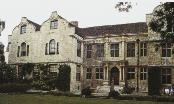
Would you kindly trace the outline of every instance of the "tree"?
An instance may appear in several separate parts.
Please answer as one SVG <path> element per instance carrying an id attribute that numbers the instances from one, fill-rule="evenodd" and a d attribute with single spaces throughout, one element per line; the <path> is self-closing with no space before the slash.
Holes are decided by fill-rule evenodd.
<path id="1" fill-rule="evenodd" d="M 2 64 L 1 62 L 0 67 L 0 83 L 4 83 L 13 82 L 17 81 L 17 79 L 15 67 L 13 67 L 5 63 Z"/>
<path id="2" fill-rule="evenodd" d="M 0 20 L 0 35 L 1 37 L 1 32 L 4 30 L 5 26 L 5 22 Z"/>
<path id="3" fill-rule="evenodd" d="M 155 32 L 160 34 L 162 41 L 163 42 L 174 42 L 174 2 L 168 2 L 164 3 L 157 7 L 156 10 L 154 10 L 152 18 L 150 22 L 149 21 L 149 26 L 151 30 Z"/>
<path id="4" fill-rule="evenodd" d="M 160 95 L 160 91 L 161 81 L 161 77 L 160 79 L 161 72 L 159 67 L 151 67 L 150 69 L 149 67 L 148 74 L 148 94 L 151 95 Z"/>
<path id="5" fill-rule="evenodd" d="M 60 65 L 59 70 L 59 71 L 56 84 L 57 88 L 62 91 L 70 91 L 70 75 L 71 69 L 69 65 L 63 64 L 65 65 Z"/>
<path id="6" fill-rule="evenodd" d="M 129 11 L 132 7 L 132 6 L 131 2 L 118 2 L 115 7 L 117 9 L 118 9 L 119 12 L 129 12 Z"/>
<path id="7" fill-rule="evenodd" d="M 37 89 L 46 90 L 51 90 L 55 89 L 55 86 L 57 74 L 56 76 L 52 75 L 50 71 L 49 66 L 48 64 L 39 64 L 38 66 L 37 64 L 38 71 L 33 73 L 33 77 L 34 77 L 33 79 L 32 86 Z"/>
<path id="8" fill-rule="evenodd" d="M 31 77 L 30 77 L 32 72 L 34 69 L 34 64 L 32 63 L 26 63 L 24 64 L 23 64 L 19 74 L 19 80 L 23 81 L 24 82 L 28 83 L 28 81 L 31 81 Z"/>

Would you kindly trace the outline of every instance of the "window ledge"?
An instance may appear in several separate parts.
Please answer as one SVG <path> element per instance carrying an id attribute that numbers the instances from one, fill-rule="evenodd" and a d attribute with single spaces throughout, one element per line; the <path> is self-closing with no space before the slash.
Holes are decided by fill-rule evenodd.
<path id="1" fill-rule="evenodd" d="M 18 56 L 21 57 L 28 57 L 26 56 Z"/>
<path id="2" fill-rule="evenodd" d="M 105 80 L 103 79 L 95 79 L 98 80 Z"/>
<path id="3" fill-rule="evenodd" d="M 50 54 L 46 54 L 49 55 L 55 55 L 55 53 L 48 53 Z"/>
<path id="4" fill-rule="evenodd" d="M 50 28 L 50 30 L 55 30 L 59 28 L 57 28 Z"/>
<path id="5" fill-rule="evenodd" d="M 173 58 L 171 56 L 169 57 L 162 57 L 162 56 L 160 57 L 165 59 L 166 58 Z"/>
<path id="6" fill-rule="evenodd" d="M 163 84 L 161 83 L 162 86 L 172 86 L 172 84 Z"/>

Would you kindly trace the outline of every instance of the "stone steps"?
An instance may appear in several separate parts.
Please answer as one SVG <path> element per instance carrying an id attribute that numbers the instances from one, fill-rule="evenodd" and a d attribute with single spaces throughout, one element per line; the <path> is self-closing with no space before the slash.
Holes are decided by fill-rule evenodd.
<path id="1" fill-rule="evenodd" d="M 97 88 L 95 89 L 93 89 L 92 94 L 92 96 L 108 96 L 111 88 L 111 86 L 103 85 L 105 86 L 97 86 Z M 114 86 L 114 90 L 120 92 L 121 89 L 122 91 L 123 87 L 119 86 Z"/>

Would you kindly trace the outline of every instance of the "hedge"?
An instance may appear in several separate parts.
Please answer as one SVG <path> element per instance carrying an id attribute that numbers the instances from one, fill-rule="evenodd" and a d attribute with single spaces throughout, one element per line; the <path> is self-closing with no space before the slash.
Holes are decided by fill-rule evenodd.
<path id="1" fill-rule="evenodd" d="M 0 87 L 0 93 L 19 93 L 17 92 L 22 93 L 23 93 L 32 88 L 31 87 L 31 86 L 27 84 L 15 83 L 3 83 L 5 84 L 1 84 Z"/>
<path id="2" fill-rule="evenodd" d="M 174 102 L 174 96 L 137 96 L 139 95 L 135 96 L 131 96 L 128 95 L 124 96 L 118 96 L 114 99 L 123 100 L 131 100 L 144 101 L 149 101 L 162 102 Z"/>

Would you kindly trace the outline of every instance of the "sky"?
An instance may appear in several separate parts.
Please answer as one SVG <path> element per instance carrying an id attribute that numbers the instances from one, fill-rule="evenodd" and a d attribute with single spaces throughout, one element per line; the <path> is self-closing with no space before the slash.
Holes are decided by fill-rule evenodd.
<path id="1" fill-rule="evenodd" d="M 21 17 L 26 17 L 31 20 L 39 24 L 41 24 L 46 20 L 47 20 L 53 11 L 57 11 L 59 15 L 69 21 L 78 21 L 79 23 L 79 27 L 88 27 L 104 25 L 111 25 L 128 23 L 139 22 L 145 22 L 146 20 L 145 14 L 147 14 L 151 13 L 156 6 L 160 4 L 160 0 L 129 0 L 133 3 L 133 8 L 127 13 L 123 13 L 118 12 L 115 8 L 115 4 L 119 2 L 120 0 L 0 0 L 0 19 L 5 21 L 6 25 L 6 26 L 0 37 L 0 42 L 1 42 L 6 46 L 7 46 L 8 40 L 8 35 L 11 35 L 13 28 L 19 24 L 21 20 Z"/>

